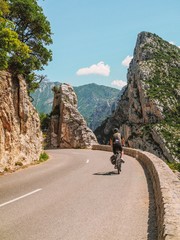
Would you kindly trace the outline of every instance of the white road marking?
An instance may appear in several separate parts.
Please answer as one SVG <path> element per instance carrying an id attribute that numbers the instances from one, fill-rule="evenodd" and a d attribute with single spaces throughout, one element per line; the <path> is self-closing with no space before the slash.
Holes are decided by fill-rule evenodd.
<path id="1" fill-rule="evenodd" d="M 26 194 L 14 199 L 9 201 L 2 204 L 0 204 L 0 207 L 2 207 L 9 204 L 19 200 L 23 198 L 27 197 L 38 192 L 42 190 L 43 189 L 39 189 L 35 190 Z"/>
<path id="2" fill-rule="evenodd" d="M 89 159 L 88 160 L 87 158 L 86 163 L 89 163 Z"/>

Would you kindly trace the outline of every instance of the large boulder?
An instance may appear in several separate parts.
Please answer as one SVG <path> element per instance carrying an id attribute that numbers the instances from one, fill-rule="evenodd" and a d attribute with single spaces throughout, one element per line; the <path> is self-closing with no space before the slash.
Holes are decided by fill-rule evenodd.
<path id="1" fill-rule="evenodd" d="M 53 89 L 54 93 L 53 109 L 52 110 L 48 132 L 47 143 L 48 148 L 86 148 L 90 147 L 97 142 L 96 138 L 93 132 L 87 126 L 86 122 L 82 116 L 77 109 L 77 97 L 71 85 L 65 84 L 61 84 L 60 86 Z"/>

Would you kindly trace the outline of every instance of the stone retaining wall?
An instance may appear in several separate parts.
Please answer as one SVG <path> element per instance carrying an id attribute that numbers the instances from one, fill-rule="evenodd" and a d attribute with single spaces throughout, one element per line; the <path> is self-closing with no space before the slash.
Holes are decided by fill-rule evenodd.
<path id="1" fill-rule="evenodd" d="M 158 228 L 158 240 L 180 240 L 180 182 L 177 177 L 167 165 L 161 159 L 150 153 L 141 151 L 136 149 L 126 148 L 124 146 L 124 154 L 131 156 L 135 158 L 144 166 L 148 173 L 151 179 L 153 186 L 155 197 L 156 208 Z M 93 145 L 92 149 L 95 150 L 112 151 L 111 146 L 105 145 Z"/>

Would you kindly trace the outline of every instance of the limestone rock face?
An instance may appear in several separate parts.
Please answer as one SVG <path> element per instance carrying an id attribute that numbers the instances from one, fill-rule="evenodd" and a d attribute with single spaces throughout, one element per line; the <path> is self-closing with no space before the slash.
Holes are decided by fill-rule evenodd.
<path id="1" fill-rule="evenodd" d="M 70 85 L 66 84 L 62 84 L 59 88 L 54 88 L 54 96 L 53 107 L 51 115 L 50 124 L 48 134 L 48 147 L 57 148 L 86 148 L 97 142 L 96 138 L 92 131 L 88 128 L 86 123 L 84 119 L 77 109 L 77 97 L 73 89 Z"/>
<path id="2" fill-rule="evenodd" d="M 40 122 L 39 117 L 37 112 L 30 102 L 27 92 L 27 87 L 25 82 L 23 78 L 19 76 L 17 79 L 13 79 L 10 73 L 4 71 L 0 71 L 0 171 L 3 172 L 5 168 L 14 170 L 18 164 L 25 165 L 29 164 L 39 159 L 40 154 L 42 150 L 42 134 L 40 128 Z"/>
<path id="3" fill-rule="evenodd" d="M 90 83 L 82 86 L 73 87 L 78 99 L 78 110 L 84 118 L 86 122 L 88 127 L 94 131 L 97 127 L 101 125 L 102 121 L 112 114 L 116 107 L 117 103 L 120 98 L 122 94 L 123 90 L 119 92 L 119 90 L 117 89 L 101 85 L 98 85 L 94 83 Z M 35 92 L 31 94 L 32 98 L 34 99 L 33 104 L 38 111 L 39 112 L 49 114 L 52 110 L 53 101 L 54 95 L 51 89 L 55 86 L 59 86 L 60 82 L 52 82 L 46 79 L 40 83 L 39 88 L 35 90 Z"/>
<path id="4" fill-rule="evenodd" d="M 127 146 L 144 150 L 152 153 L 163 159 L 171 161 L 180 161 L 180 154 L 179 150 L 180 142 L 179 120 L 180 100 L 180 49 L 177 47 L 170 44 L 154 34 L 146 32 L 142 32 L 138 36 L 134 52 L 134 55 L 129 67 L 127 77 L 128 83 L 117 108 L 114 114 L 108 119 L 95 132 L 99 142 L 107 143 L 112 134 L 112 130 L 114 127 L 118 127 L 124 137 Z"/>

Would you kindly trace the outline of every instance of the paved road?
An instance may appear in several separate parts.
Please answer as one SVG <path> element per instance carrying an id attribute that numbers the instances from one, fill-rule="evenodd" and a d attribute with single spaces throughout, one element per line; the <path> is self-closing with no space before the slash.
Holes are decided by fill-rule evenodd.
<path id="1" fill-rule="evenodd" d="M 124 156 L 125 162 L 122 167 L 122 173 L 118 175 L 109 161 L 110 152 L 86 150 L 64 150 L 49 150 L 50 160 L 42 164 L 4 176 L 0 176 L 0 240 L 141 240 L 146 239 L 155 240 L 154 222 L 148 217 L 153 217 L 153 202 L 149 195 L 151 191 L 151 186 L 147 180 L 142 167 L 136 160 L 128 156 Z"/>

